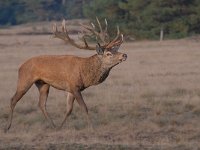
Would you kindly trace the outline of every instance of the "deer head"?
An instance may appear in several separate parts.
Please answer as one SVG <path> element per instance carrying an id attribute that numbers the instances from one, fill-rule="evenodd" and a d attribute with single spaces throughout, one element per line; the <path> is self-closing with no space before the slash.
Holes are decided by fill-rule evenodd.
<path id="1" fill-rule="evenodd" d="M 123 53 L 119 52 L 118 53 L 119 48 L 123 41 L 123 36 L 121 33 L 121 35 L 115 42 L 111 43 L 106 46 L 102 46 L 99 44 L 97 44 L 96 49 L 98 55 L 102 62 L 104 67 L 107 68 L 111 68 L 115 66 L 123 61 L 125 61 L 127 59 L 127 55 Z"/>
<path id="2" fill-rule="evenodd" d="M 106 18 L 105 21 L 105 27 L 103 30 L 101 23 L 100 23 L 98 18 L 96 18 L 96 19 L 98 26 L 98 30 L 97 27 L 92 22 L 90 26 L 89 26 L 81 24 L 80 25 L 89 32 L 87 33 L 83 31 L 82 32 L 82 36 L 78 38 L 81 39 L 83 43 L 82 45 L 80 44 L 79 44 L 69 37 L 69 34 L 67 30 L 65 20 L 63 20 L 62 25 L 62 31 L 58 31 L 56 23 L 53 27 L 53 33 L 54 37 L 59 38 L 63 40 L 80 49 L 92 50 L 96 50 L 97 54 L 101 61 L 104 67 L 109 68 L 111 68 L 124 61 L 127 59 L 127 55 L 123 53 L 119 52 L 118 53 L 119 48 L 123 42 L 123 34 L 121 34 L 118 25 L 117 28 L 117 33 L 116 37 L 112 40 L 110 40 L 110 36 L 108 33 L 107 29 L 108 24 Z M 87 37 L 92 37 L 92 36 L 96 38 L 96 42 L 97 42 L 96 46 L 90 46 L 86 40 Z"/>

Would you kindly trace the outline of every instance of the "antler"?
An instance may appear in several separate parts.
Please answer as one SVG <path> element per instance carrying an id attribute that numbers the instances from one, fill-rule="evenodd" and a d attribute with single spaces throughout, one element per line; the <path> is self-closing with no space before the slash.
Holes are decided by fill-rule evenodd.
<path id="1" fill-rule="evenodd" d="M 123 42 L 123 34 L 120 34 L 120 31 L 118 25 L 117 28 L 117 34 L 115 38 L 105 47 L 108 48 L 112 48 L 110 47 L 121 45 Z M 119 40 L 119 38 L 120 38 L 120 39 Z"/>
<path id="2" fill-rule="evenodd" d="M 81 24 L 81 26 L 82 26 L 86 29 L 93 33 L 96 37 L 96 39 L 100 39 L 103 43 L 104 45 L 101 47 L 110 48 L 114 46 L 117 46 L 123 43 L 123 34 L 120 34 L 119 26 L 117 26 L 117 34 L 115 38 L 111 41 L 110 42 L 110 37 L 108 33 L 107 28 L 108 24 L 106 18 L 105 21 L 105 29 L 103 30 L 100 22 L 98 18 L 96 16 L 96 20 L 99 28 L 99 32 L 98 32 L 95 30 L 96 28 L 94 24 L 95 23 L 91 23 L 92 27 Z"/>
<path id="3" fill-rule="evenodd" d="M 60 31 L 58 31 L 57 26 L 55 23 L 53 26 L 53 35 L 55 38 L 59 38 L 65 41 L 70 43 L 72 45 L 76 47 L 81 49 L 94 50 L 96 49 L 96 47 L 90 46 L 88 44 L 84 36 L 83 35 L 82 39 L 84 43 L 84 45 L 80 45 L 75 42 L 74 40 L 69 37 L 69 34 L 66 28 L 66 24 L 64 19 L 62 22 L 62 32 Z"/>
<path id="4" fill-rule="evenodd" d="M 77 43 L 72 39 L 69 36 L 69 34 L 66 28 L 65 20 L 62 21 L 62 31 L 58 31 L 57 26 L 55 23 L 53 26 L 53 36 L 57 38 L 59 38 L 65 41 L 70 43 L 72 45 L 78 48 L 83 49 L 93 50 L 97 48 L 96 47 L 90 46 L 88 44 L 85 37 L 90 37 L 95 36 L 96 39 L 98 44 L 100 45 L 99 43 L 99 41 L 101 41 L 100 43 L 104 43 L 103 44 L 101 47 L 107 48 L 111 48 L 111 47 L 120 45 L 123 41 L 123 34 L 120 35 L 119 27 L 117 25 L 117 34 L 115 38 L 111 41 L 110 42 L 110 37 L 107 30 L 108 28 L 107 29 L 108 24 L 106 18 L 105 21 L 105 29 L 103 29 L 101 24 L 98 18 L 96 16 L 96 20 L 98 25 L 98 30 L 96 30 L 96 25 L 95 27 L 94 23 L 91 23 L 91 26 L 89 26 L 81 24 L 80 25 L 84 28 L 90 32 L 90 34 L 85 33 L 85 35 L 82 31 L 83 36 L 80 39 L 83 41 L 84 45 L 83 44 L 81 45 Z M 120 36 L 120 40 L 119 38 Z"/>
<path id="5" fill-rule="evenodd" d="M 103 31 L 102 26 L 98 18 L 96 16 L 96 20 L 98 25 L 98 28 L 100 29 L 96 30 L 96 25 L 95 27 L 94 23 L 91 23 L 91 26 L 89 26 L 81 24 L 80 25 L 84 28 L 90 32 L 91 32 L 91 36 L 90 34 L 91 37 L 92 35 L 95 36 L 97 41 L 101 43 L 103 43 L 103 45 L 106 45 L 109 41 L 110 43 L 109 39 L 109 35 L 107 31 L 107 26 L 108 26 L 106 18 L 105 21 L 105 28 Z"/>

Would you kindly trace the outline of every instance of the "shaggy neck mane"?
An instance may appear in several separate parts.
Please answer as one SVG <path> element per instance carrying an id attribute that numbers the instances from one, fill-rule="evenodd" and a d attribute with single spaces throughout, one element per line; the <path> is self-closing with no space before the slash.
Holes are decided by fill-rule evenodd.
<path id="1" fill-rule="evenodd" d="M 108 76 L 111 69 L 112 68 L 109 68 L 105 67 L 105 66 L 102 61 L 97 54 L 95 55 L 94 55 L 88 58 L 86 58 L 85 63 L 83 65 L 82 69 L 82 73 L 81 77 L 82 76 L 84 88 L 89 87 L 89 86 L 98 84 L 104 81 Z"/>

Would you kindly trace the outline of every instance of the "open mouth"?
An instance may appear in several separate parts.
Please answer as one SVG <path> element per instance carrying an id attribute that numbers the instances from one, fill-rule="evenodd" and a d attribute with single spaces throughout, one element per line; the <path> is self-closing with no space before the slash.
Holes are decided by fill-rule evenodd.
<path id="1" fill-rule="evenodd" d="M 120 59 L 119 62 L 120 63 L 126 60 L 127 59 Z"/>
<path id="2" fill-rule="evenodd" d="M 127 57 L 123 57 L 125 58 L 122 58 L 122 61 L 126 61 Z"/>
<path id="3" fill-rule="evenodd" d="M 126 61 L 127 57 L 124 57 L 119 60 L 121 64 L 122 61 Z"/>
<path id="4" fill-rule="evenodd" d="M 123 54 L 122 62 L 123 60 L 124 62 L 127 58 L 127 54 Z"/>

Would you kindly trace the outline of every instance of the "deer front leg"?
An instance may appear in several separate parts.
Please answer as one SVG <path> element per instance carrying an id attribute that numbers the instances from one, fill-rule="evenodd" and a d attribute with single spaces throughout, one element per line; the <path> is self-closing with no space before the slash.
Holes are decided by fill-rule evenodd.
<path id="1" fill-rule="evenodd" d="M 69 92 L 67 96 L 67 112 L 66 112 L 64 120 L 62 122 L 60 127 L 58 128 L 62 128 L 62 127 L 66 121 L 66 120 L 71 113 L 73 109 L 73 105 L 74 101 L 75 98 L 73 94 Z"/>
<path id="2" fill-rule="evenodd" d="M 83 99 L 82 95 L 80 91 L 75 91 L 74 93 L 74 97 L 75 97 L 78 103 L 82 110 L 86 113 L 88 125 L 88 127 L 91 127 L 92 129 L 92 126 L 90 118 L 88 113 L 88 109 Z"/>

